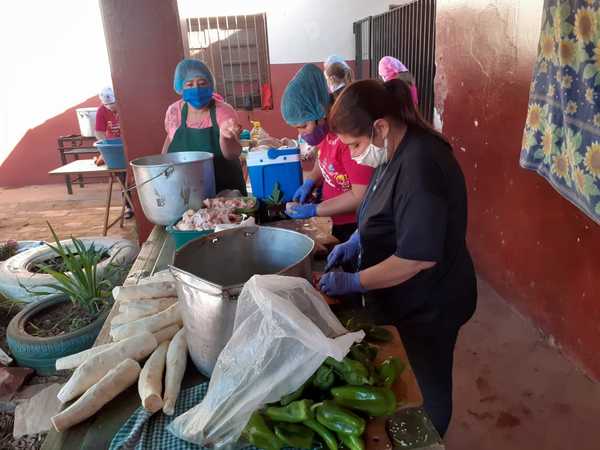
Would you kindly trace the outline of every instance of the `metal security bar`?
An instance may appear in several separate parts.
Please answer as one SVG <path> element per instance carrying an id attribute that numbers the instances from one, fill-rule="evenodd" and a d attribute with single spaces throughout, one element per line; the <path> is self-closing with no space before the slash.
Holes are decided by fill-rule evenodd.
<path id="1" fill-rule="evenodd" d="M 371 16 L 354 23 L 355 45 L 355 75 L 356 79 L 362 79 L 370 76 L 371 68 L 370 66 L 371 62 L 370 58 L 371 50 L 371 35 L 370 31 L 371 25 Z"/>
<path id="2" fill-rule="evenodd" d="M 357 58 L 359 51 L 358 47 L 360 38 L 360 52 L 364 51 L 364 22 L 369 20 L 369 51 L 368 62 L 370 77 L 378 78 L 378 62 L 382 57 L 387 55 L 396 57 L 405 64 L 414 77 L 419 96 L 419 106 L 422 113 L 427 120 L 432 121 L 433 115 L 435 67 L 435 28 L 436 0 L 418 0 L 407 5 L 397 7 L 385 13 L 367 18 L 354 23 L 355 40 L 357 45 Z M 361 66 L 364 67 L 366 63 L 361 58 Z"/>
<path id="3" fill-rule="evenodd" d="M 263 97 L 271 92 L 271 83 L 266 14 L 250 15 L 186 18 L 189 53 L 189 57 L 200 59 L 210 67 L 215 79 L 216 89 L 234 108 L 250 110 L 256 108 L 269 109 L 273 106 Z"/>

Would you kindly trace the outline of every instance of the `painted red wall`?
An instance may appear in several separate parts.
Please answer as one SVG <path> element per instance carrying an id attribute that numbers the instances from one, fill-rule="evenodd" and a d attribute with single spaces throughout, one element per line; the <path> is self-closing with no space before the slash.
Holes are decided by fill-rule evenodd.
<path id="1" fill-rule="evenodd" d="M 63 181 L 57 177 L 48 175 L 48 171 L 55 169 L 61 165 L 59 154 L 57 148 L 57 139 L 61 136 L 72 134 L 79 134 L 79 128 L 75 108 L 99 106 L 100 103 L 96 95 L 92 97 L 35 127 L 28 130 L 6 159 L 0 166 L 0 186 L 9 186 L 13 187 L 55 183 Z"/>
<path id="2" fill-rule="evenodd" d="M 537 42 L 521 38 L 523 25 L 539 30 L 539 10 L 523 7 L 520 0 L 482 1 L 439 0 L 438 4 L 436 104 L 443 109 L 444 133 L 451 139 L 466 176 L 469 190 L 469 244 L 479 273 L 522 312 L 531 318 L 594 377 L 600 379 L 600 228 L 566 200 L 538 175 L 520 168 L 519 155 Z"/>
<path id="3" fill-rule="evenodd" d="M 160 153 L 165 139 L 164 122 L 164 115 L 168 106 L 178 98 L 172 87 L 172 80 L 174 68 L 183 57 L 183 44 L 176 0 L 100 0 L 101 13 L 104 27 L 115 95 L 119 99 L 120 119 L 126 155 L 129 161 L 139 157 Z M 145 241 L 153 226 L 142 213 L 137 194 L 133 195 L 135 209 L 141 212 L 135 215 L 138 228 L 138 236 L 141 242 Z"/>

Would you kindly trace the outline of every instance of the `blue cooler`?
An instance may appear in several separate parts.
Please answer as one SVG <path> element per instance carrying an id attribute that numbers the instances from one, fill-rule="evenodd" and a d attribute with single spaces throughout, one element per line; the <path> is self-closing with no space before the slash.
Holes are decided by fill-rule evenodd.
<path id="1" fill-rule="evenodd" d="M 106 164 L 109 169 L 127 169 L 127 164 L 124 152 L 123 142 L 121 138 L 117 138 L 115 139 L 107 139 L 98 141 L 93 144 L 100 152 Z"/>
<path id="2" fill-rule="evenodd" d="M 290 202 L 297 188 L 302 184 L 302 171 L 300 159 L 300 152 L 299 148 L 292 148 L 276 149 L 272 148 L 267 150 L 250 151 L 247 155 L 247 164 L 253 195 L 260 200 L 263 200 L 271 195 L 275 184 L 279 182 L 279 187 L 283 194 L 283 202 Z"/>

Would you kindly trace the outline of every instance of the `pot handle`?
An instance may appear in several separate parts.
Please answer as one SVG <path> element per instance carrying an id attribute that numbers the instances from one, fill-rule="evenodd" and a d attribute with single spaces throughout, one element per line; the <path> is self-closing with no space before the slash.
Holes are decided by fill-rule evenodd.
<path id="1" fill-rule="evenodd" d="M 139 185 L 134 185 L 127 189 L 127 193 L 128 192 L 143 186 L 148 183 L 164 175 L 166 179 L 170 177 L 169 176 L 174 172 L 175 165 L 169 165 L 162 171 L 158 174 L 151 178 L 145 181 Z"/>

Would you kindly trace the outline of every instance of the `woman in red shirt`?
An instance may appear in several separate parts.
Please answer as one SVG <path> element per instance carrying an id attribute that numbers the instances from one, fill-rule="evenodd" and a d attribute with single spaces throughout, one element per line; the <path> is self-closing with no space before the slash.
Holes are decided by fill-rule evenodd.
<path id="1" fill-rule="evenodd" d="M 116 100 L 112 87 L 106 87 L 100 92 L 99 97 L 102 103 L 102 104 L 98 109 L 96 115 L 95 134 L 98 139 L 112 139 L 120 137 L 120 123 Z"/>
<path id="2" fill-rule="evenodd" d="M 359 164 L 352 160 L 348 147 L 340 141 L 337 135 L 329 131 L 326 118 L 332 99 L 328 92 L 326 80 L 321 70 L 314 65 L 309 64 L 302 67 L 288 84 L 282 98 L 281 108 L 283 117 L 286 122 L 297 129 L 307 143 L 318 147 L 319 153 L 318 162 L 294 195 L 294 201 L 300 202 L 288 211 L 289 216 L 296 219 L 318 216 L 331 216 L 333 220 L 333 234 L 341 241 L 347 240 L 356 228 L 356 211 L 370 181 L 373 169 Z M 312 197 L 313 191 L 322 185 L 322 203 L 307 203 Z"/>

